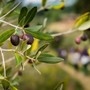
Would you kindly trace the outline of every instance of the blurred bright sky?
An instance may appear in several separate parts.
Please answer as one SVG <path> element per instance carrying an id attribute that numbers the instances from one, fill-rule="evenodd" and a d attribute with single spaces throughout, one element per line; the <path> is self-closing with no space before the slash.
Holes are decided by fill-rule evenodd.
<path id="1" fill-rule="evenodd" d="M 42 0 L 18 0 L 20 3 L 22 1 L 24 3 L 21 3 L 25 6 L 29 5 L 30 4 L 36 6 L 41 7 L 41 4 Z M 47 0 L 46 6 L 57 5 L 61 3 L 60 1 L 62 0 Z M 77 0 L 64 0 L 65 4 L 66 8 L 67 7 L 71 6 L 77 2 Z"/>

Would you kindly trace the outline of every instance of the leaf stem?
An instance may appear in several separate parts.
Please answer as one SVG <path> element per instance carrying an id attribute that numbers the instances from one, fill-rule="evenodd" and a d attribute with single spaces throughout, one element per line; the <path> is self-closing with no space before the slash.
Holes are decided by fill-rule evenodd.
<path id="1" fill-rule="evenodd" d="M 36 67 L 34 63 L 32 64 L 34 69 L 41 75 L 41 73 Z"/>

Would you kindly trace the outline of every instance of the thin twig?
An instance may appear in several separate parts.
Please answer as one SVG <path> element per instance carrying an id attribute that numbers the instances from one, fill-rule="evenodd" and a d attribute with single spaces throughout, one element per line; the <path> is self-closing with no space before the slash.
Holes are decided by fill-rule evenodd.
<path id="1" fill-rule="evenodd" d="M 14 80 L 18 75 L 18 71 L 13 75 L 12 80 Z M 26 60 L 23 65 L 25 67 L 28 61 L 29 60 Z M 20 70 L 21 72 L 22 68 L 21 66 L 19 70 Z"/>
<path id="2" fill-rule="evenodd" d="M 0 19 L 0 22 L 2 22 L 6 24 L 15 28 L 22 29 L 22 28 L 10 23 Z"/>
<path id="3" fill-rule="evenodd" d="M 2 49 L 2 51 L 7 52 L 12 52 L 13 51 L 14 52 L 16 50 L 12 49 Z"/>
<path id="4" fill-rule="evenodd" d="M 68 34 L 78 31 L 76 29 L 74 30 L 69 30 L 66 32 L 58 33 L 50 35 L 54 37 L 58 36 Z"/>
<path id="5" fill-rule="evenodd" d="M 8 59 L 4 62 L 7 63 L 8 63 L 15 59 L 15 57 L 12 57 Z"/>
<path id="6" fill-rule="evenodd" d="M 41 75 L 41 73 L 36 67 L 34 63 L 32 64 L 34 69 Z"/>
<path id="7" fill-rule="evenodd" d="M 19 3 L 9 11 L 4 15 L 1 17 L 0 18 L 1 19 L 5 17 L 9 14 L 21 4 L 21 2 Z"/>
<path id="8" fill-rule="evenodd" d="M 6 79 L 6 71 L 5 62 L 4 55 L 1 48 L 0 48 L 2 59 L 2 63 L 4 70 L 4 76 Z"/>
<path id="9" fill-rule="evenodd" d="M 12 57 L 6 60 L 5 59 L 5 63 L 8 63 L 15 59 L 15 57 Z M 2 64 L 1 62 L 0 65 Z"/>

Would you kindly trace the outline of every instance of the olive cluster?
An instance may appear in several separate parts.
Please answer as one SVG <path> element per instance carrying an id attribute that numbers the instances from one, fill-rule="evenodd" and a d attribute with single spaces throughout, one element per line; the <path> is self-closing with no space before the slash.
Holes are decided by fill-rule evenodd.
<path id="1" fill-rule="evenodd" d="M 82 40 L 83 41 L 86 41 L 88 38 L 88 36 L 85 32 L 83 35 L 76 38 L 75 40 L 76 44 L 80 44 Z"/>
<path id="2" fill-rule="evenodd" d="M 12 45 L 17 46 L 18 46 L 20 42 L 20 38 L 21 39 L 25 41 L 26 40 L 27 41 L 27 45 L 31 45 L 33 43 L 34 39 L 32 35 L 30 34 L 23 34 L 22 36 L 20 35 L 14 34 L 16 35 L 12 35 L 10 39 L 10 40 L 12 44 Z"/>

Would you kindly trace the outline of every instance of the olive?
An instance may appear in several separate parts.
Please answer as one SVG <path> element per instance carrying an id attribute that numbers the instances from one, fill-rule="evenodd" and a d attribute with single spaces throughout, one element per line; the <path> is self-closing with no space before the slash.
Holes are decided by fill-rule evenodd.
<path id="1" fill-rule="evenodd" d="M 81 42 L 81 38 L 79 37 L 78 36 L 75 40 L 76 44 L 80 44 Z"/>
<path id="2" fill-rule="evenodd" d="M 45 8 L 44 11 L 49 11 L 49 9 Z"/>
<path id="3" fill-rule="evenodd" d="M 30 34 L 24 34 L 23 36 L 23 40 L 27 40 L 27 44 L 32 44 L 34 40 L 33 36 Z"/>
<path id="4" fill-rule="evenodd" d="M 30 27 L 29 26 L 29 24 L 27 24 L 23 27 L 26 28 Z"/>
<path id="5" fill-rule="evenodd" d="M 18 72 L 19 77 L 20 76 L 22 76 L 22 71 L 20 69 Z"/>
<path id="6" fill-rule="evenodd" d="M 86 41 L 88 38 L 87 34 L 85 34 L 81 36 L 81 40 L 84 41 Z"/>
<path id="7" fill-rule="evenodd" d="M 34 62 L 30 59 L 29 58 L 28 63 L 32 63 Z"/>
<path id="8" fill-rule="evenodd" d="M 12 45 L 16 46 L 19 45 L 20 40 L 18 35 L 12 35 L 10 39 L 10 40 L 12 44 Z"/>

